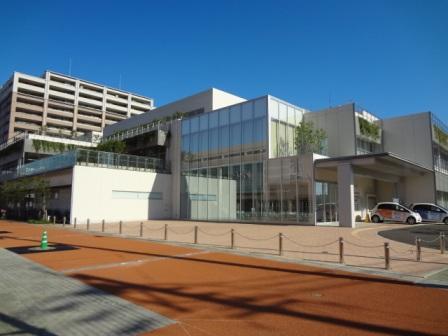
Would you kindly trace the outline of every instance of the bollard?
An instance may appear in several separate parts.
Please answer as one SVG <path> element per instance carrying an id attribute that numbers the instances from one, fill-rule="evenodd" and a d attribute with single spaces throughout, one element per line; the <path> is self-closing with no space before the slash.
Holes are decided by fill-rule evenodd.
<path id="1" fill-rule="evenodd" d="M 56 216 L 53 216 L 53 224 L 57 223 L 56 222 Z"/>
<path id="2" fill-rule="evenodd" d="M 444 254 L 445 252 L 445 235 L 444 233 L 440 233 L 440 250 L 441 254 Z"/>
<path id="3" fill-rule="evenodd" d="M 105 221 L 106 220 L 102 219 L 102 223 L 101 230 L 103 233 L 105 230 Z"/>
<path id="4" fill-rule="evenodd" d="M 89 231 L 90 225 L 90 220 L 88 217 L 87 222 L 87 231 Z"/>
<path id="5" fill-rule="evenodd" d="M 74 227 L 76 230 L 77 223 L 77 219 L 75 216 L 74 221 Z"/>
<path id="6" fill-rule="evenodd" d="M 143 237 L 143 222 L 140 222 L 140 229 L 139 236 L 142 237 Z"/>
<path id="7" fill-rule="evenodd" d="M 198 228 L 197 224 L 194 228 L 194 244 L 197 244 L 198 242 Z"/>
<path id="8" fill-rule="evenodd" d="M 164 240 L 167 240 L 168 236 L 168 224 L 165 224 L 164 227 Z"/>
<path id="9" fill-rule="evenodd" d="M 66 223 L 66 218 L 64 215 L 63 220 L 63 227 L 65 227 Z"/>
<path id="10" fill-rule="evenodd" d="M 421 240 L 420 238 L 416 238 L 416 250 L 417 248 L 416 259 L 417 261 L 421 261 Z"/>
<path id="11" fill-rule="evenodd" d="M 232 227 L 230 234 L 231 232 L 231 249 L 234 249 L 234 230 Z"/>
<path id="12" fill-rule="evenodd" d="M 344 244 L 343 239 L 341 236 L 339 239 L 339 263 L 344 263 Z"/>
<path id="13" fill-rule="evenodd" d="M 278 245 L 279 249 L 279 256 L 282 256 L 283 252 L 283 237 L 282 233 L 279 233 L 279 247 Z"/>
<path id="14" fill-rule="evenodd" d="M 388 270 L 390 269 L 390 258 L 389 243 L 387 242 L 385 242 L 384 245 L 385 262 L 385 269 Z"/>
<path id="15" fill-rule="evenodd" d="M 123 224 L 121 220 L 119 222 L 119 233 L 121 236 L 122 232 L 122 224 Z"/>

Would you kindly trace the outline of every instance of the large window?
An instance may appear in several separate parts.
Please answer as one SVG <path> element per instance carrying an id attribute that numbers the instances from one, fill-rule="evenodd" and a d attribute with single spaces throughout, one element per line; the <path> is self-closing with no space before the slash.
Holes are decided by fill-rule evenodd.
<path id="1" fill-rule="evenodd" d="M 334 222 L 338 221 L 338 206 L 337 187 L 337 183 L 317 182 L 315 183 L 316 197 L 316 222 Z"/>
<path id="2" fill-rule="evenodd" d="M 313 206 L 310 197 L 313 183 L 310 177 L 301 176 L 302 171 L 299 167 L 299 159 L 294 154 L 294 125 L 302 120 L 302 110 L 276 100 L 274 105 L 277 110 L 277 117 L 268 119 L 268 104 L 271 108 L 271 97 L 265 97 L 182 120 L 182 155 L 181 214 L 183 218 L 204 220 L 241 221 L 290 222 L 311 223 L 313 218 L 312 213 Z M 274 144 L 282 144 L 275 147 L 276 155 L 284 157 L 276 159 L 268 159 L 268 120 L 270 120 L 270 137 Z"/>
<path id="3" fill-rule="evenodd" d="M 261 216 L 263 197 L 263 162 L 266 158 L 265 154 L 267 146 L 266 140 L 267 98 L 261 98 L 190 118 L 182 120 L 182 177 L 181 214 L 183 218 L 217 220 L 252 220 Z"/>
<path id="4" fill-rule="evenodd" d="M 296 151 L 295 146 L 295 130 L 303 118 L 304 110 L 284 102 L 271 97 L 269 101 L 270 134 L 270 157 L 273 158 L 290 156 L 295 155 Z"/>

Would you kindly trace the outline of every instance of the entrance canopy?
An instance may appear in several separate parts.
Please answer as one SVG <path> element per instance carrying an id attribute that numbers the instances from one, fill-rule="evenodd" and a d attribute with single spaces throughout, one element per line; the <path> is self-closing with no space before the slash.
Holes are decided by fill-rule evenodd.
<path id="1" fill-rule="evenodd" d="M 398 183 L 402 177 L 423 176 L 434 171 L 412 162 L 399 157 L 394 154 L 385 152 L 386 153 L 379 153 L 362 155 L 320 159 L 315 161 L 314 166 L 315 180 L 319 180 L 331 182 L 337 182 L 337 169 L 340 164 L 348 164 L 352 166 L 353 172 L 356 176 L 362 176 L 382 181 L 394 183 Z"/>
<path id="2" fill-rule="evenodd" d="M 366 213 L 374 205 L 368 205 L 368 198 L 374 203 L 397 199 L 404 203 L 427 202 L 435 202 L 435 188 L 434 171 L 388 152 L 353 156 L 319 159 L 314 162 L 314 180 L 320 182 L 337 183 L 337 215 L 340 226 L 355 227 L 355 211 Z M 355 204 L 355 194 L 356 196 L 356 207 Z"/>

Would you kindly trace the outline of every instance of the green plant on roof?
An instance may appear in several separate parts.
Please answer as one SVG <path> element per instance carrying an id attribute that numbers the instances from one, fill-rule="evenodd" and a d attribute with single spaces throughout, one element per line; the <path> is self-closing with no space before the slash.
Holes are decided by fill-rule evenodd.
<path id="1" fill-rule="evenodd" d="M 360 131 L 362 135 L 372 139 L 377 140 L 380 138 L 380 128 L 377 124 L 370 122 L 363 118 L 359 117 L 358 118 Z"/>
<path id="2" fill-rule="evenodd" d="M 441 145 L 448 145 L 448 134 L 445 132 L 439 127 L 435 125 L 433 126 L 435 137 Z"/>

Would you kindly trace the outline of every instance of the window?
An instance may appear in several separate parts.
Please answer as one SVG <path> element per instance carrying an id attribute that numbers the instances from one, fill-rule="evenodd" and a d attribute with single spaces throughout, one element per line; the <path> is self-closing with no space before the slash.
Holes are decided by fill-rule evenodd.
<path id="1" fill-rule="evenodd" d="M 380 204 L 378 207 L 378 209 L 391 210 L 396 210 L 396 206 L 393 204 Z"/>
<path id="2" fill-rule="evenodd" d="M 112 190 L 112 198 L 115 199 L 145 199 L 162 200 L 163 198 L 163 193 L 161 192 L 148 192 L 130 191 Z"/>
<path id="3" fill-rule="evenodd" d="M 401 206 L 397 205 L 396 208 L 396 210 L 402 212 L 406 212 L 407 214 L 408 210 Z"/>

